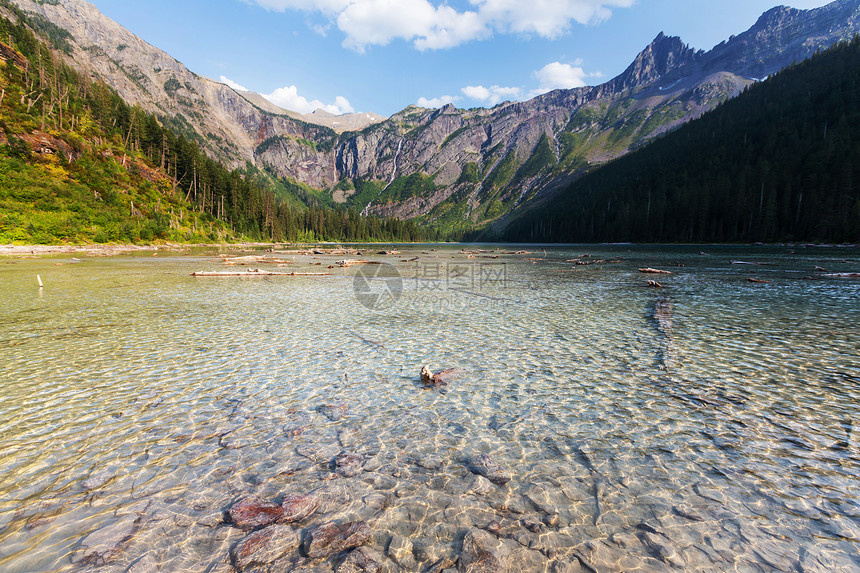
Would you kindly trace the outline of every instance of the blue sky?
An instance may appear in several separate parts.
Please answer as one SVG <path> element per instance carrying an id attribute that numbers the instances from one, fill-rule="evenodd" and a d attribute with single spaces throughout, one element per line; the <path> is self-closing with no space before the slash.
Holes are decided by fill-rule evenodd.
<path id="1" fill-rule="evenodd" d="M 263 94 L 283 107 L 306 113 L 320 106 L 335 113 L 358 111 L 390 115 L 413 103 L 433 108 L 450 101 L 459 107 L 488 107 L 504 100 L 525 99 L 554 88 L 599 84 L 619 74 L 659 32 L 680 37 L 694 48 L 708 50 L 724 39 L 747 30 L 776 0 L 190 0 L 91 0 L 102 12 L 152 44 L 165 51 L 199 74 Z M 795 0 L 788 5 L 806 9 L 828 4 L 827 0 Z"/>

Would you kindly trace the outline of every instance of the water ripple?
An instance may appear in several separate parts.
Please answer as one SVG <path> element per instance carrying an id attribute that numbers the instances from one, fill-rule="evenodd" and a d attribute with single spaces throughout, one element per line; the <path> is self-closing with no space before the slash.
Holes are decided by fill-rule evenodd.
<path id="1" fill-rule="evenodd" d="M 547 250 L 547 256 L 519 255 L 483 262 L 454 251 L 404 250 L 403 258 L 442 269 L 466 265 L 478 277 L 485 264 L 504 264 L 504 281 L 429 284 L 399 262 L 405 290 L 395 306 L 382 312 L 366 309 L 352 294 L 354 272 L 337 270 L 330 276 L 209 280 L 192 279 L 188 273 L 214 263 L 207 257 L 89 259 L 79 265 L 56 267 L 51 260 L 26 260 L 0 269 L 0 389 L 0 567 L 5 571 L 74 571 L 84 537 L 132 515 L 136 532 L 111 559 L 119 571 L 152 554 L 163 571 L 218 571 L 242 533 L 223 525 L 223 510 L 247 494 L 275 500 L 290 492 L 322 491 L 329 502 L 312 521 L 369 519 L 380 552 L 394 534 L 411 540 L 416 568 L 458 556 L 465 533 L 476 528 L 495 530 L 525 571 L 577 560 L 602 571 L 653 568 L 832 571 L 860 569 L 860 432 L 859 289 L 857 281 L 802 280 L 816 265 L 835 269 L 845 259 L 858 263 L 855 251 L 719 248 L 665 248 L 618 246 Z M 504 487 L 480 482 L 468 467 L 479 454 L 489 454 L 514 476 Z M 417 376 L 421 364 L 460 370 L 457 379 L 441 390 L 423 390 Z M 365 470 L 351 479 L 334 476 L 331 459 L 342 451 L 360 455 Z M 659 290 L 645 288 L 638 267 L 666 267 L 684 262 Z M 752 270 L 731 265 L 733 258 L 773 262 L 760 270 L 768 285 L 748 283 Z M 577 266 L 570 262 L 588 250 L 592 260 L 624 260 Z M 296 258 L 295 269 L 318 271 L 317 260 Z M 46 287 L 33 289 L 34 274 L 40 274 Z"/>

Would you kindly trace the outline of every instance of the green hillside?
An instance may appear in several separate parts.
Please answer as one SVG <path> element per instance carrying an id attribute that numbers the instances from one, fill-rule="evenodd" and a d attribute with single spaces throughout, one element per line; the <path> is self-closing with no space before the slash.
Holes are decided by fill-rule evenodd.
<path id="1" fill-rule="evenodd" d="M 584 176 L 550 201 L 513 221 L 501 235 L 505 240 L 562 242 L 591 241 L 684 242 L 795 241 L 858 242 L 860 238 L 860 39 L 856 38 L 787 69 L 764 82 L 751 86 L 739 97 L 641 149 Z"/>
<path id="2" fill-rule="evenodd" d="M 204 155 L 197 143 L 172 130 L 178 118 L 156 117 L 127 104 L 104 83 L 92 81 L 69 66 L 60 55 L 68 42 L 61 30 L 25 14 L 4 2 L 1 6 L 13 19 L 0 18 L 0 243 L 178 242 L 358 240 L 402 241 L 436 239 L 413 224 L 390 219 L 363 218 L 354 210 L 326 208 L 314 195 L 249 168 L 231 171 Z M 32 31 L 37 30 L 51 45 L 41 42 Z"/>

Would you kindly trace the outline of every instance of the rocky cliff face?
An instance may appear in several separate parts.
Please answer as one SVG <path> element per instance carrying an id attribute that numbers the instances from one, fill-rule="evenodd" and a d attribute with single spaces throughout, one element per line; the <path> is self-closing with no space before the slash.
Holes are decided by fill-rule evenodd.
<path id="1" fill-rule="evenodd" d="M 781 7 L 765 13 L 751 29 L 705 53 L 693 50 L 678 38 L 660 34 L 621 75 L 600 86 L 555 91 L 524 102 L 506 102 L 491 109 L 459 110 L 450 105 L 437 110 L 409 107 L 384 121 L 343 125 L 336 130 L 307 120 L 338 127 L 337 118 L 298 116 L 196 74 L 99 13 L 96 8 L 84 0 L 60 0 L 55 3 L 13 0 L 22 9 L 38 13 L 73 33 L 75 62 L 114 86 L 123 97 L 159 115 L 184 118 L 190 132 L 212 155 L 238 166 L 247 162 L 322 190 L 345 182 L 376 182 L 374 194 L 332 192 L 335 199 L 368 211 L 406 218 L 421 216 L 443 227 L 494 221 L 549 193 L 592 166 L 617 157 L 736 95 L 749 83 L 860 31 L 860 0 L 840 0 L 822 8 L 804 11 Z M 400 183 L 417 173 L 423 182 L 420 188 Z M 362 131 L 341 132 L 350 126 Z"/>
<path id="2" fill-rule="evenodd" d="M 808 58 L 820 49 L 828 47 L 839 41 L 851 40 L 860 30 L 860 3 L 856 0 L 840 0 L 814 10 L 801 10 L 782 6 L 774 8 L 763 14 L 749 30 L 717 46 L 709 53 L 704 67 L 707 71 L 724 70 L 748 77 L 763 78 L 785 67 Z"/>
<path id="3" fill-rule="evenodd" d="M 61 0 L 49 3 L 32 0 L 12 0 L 20 9 L 40 15 L 72 34 L 72 63 L 105 81 L 117 90 L 125 100 L 161 117 L 180 119 L 173 123 L 186 126 L 185 135 L 197 141 L 214 157 L 232 166 L 244 166 L 247 162 L 264 167 L 256 157 L 258 146 L 272 138 L 278 138 L 280 155 L 286 162 L 281 167 L 284 174 L 315 187 L 324 188 L 337 179 L 327 158 L 310 152 L 300 140 L 330 144 L 337 134 L 331 128 L 306 121 L 306 116 L 286 112 L 274 106 L 267 110 L 225 85 L 195 74 L 173 58 L 142 40 L 102 14 L 90 3 L 84 0 Z M 334 118 L 327 116 L 317 123 L 331 123 Z"/>

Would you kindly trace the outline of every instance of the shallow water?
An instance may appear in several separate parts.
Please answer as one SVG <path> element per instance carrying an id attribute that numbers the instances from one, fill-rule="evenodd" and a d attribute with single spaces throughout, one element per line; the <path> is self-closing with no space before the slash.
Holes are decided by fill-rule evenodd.
<path id="1" fill-rule="evenodd" d="M 10 572 L 79 571 L 85 536 L 117 523 L 134 522 L 132 534 L 109 554 L 106 570 L 124 571 L 145 556 L 165 571 L 229 571 L 229 549 L 245 534 L 223 523 L 223 511 L 247 494 L 278 501 L 286 494 L 316 491 L 325 502 L 303 529 L 327 521 L 368 520 L 374 535 L 371 546 L 384 553 L 393 535 L 412 542 L 412 561 L 401 559 L 404 570 L 421 570 L 443 560 L 453 566 L 470 529 L 490 529 L 503 540 L 502 555 L 520 571 L 559 571 L 582 562 L 597 570 L 857 571 L 860 563 L 860 281 L 823 278 L 816 265 L 835 272 L 860 271 L 858 249 L 763 247 L 698 247 L 593 246 L 526 248 L 531 254 L 462 253 L 455 247 L 413 246 L 394 256 L 368 256 L 391 265 L 326 269 L 342 256 L 275 255 L 295 262 L 285 267 L 255 262 L 250 266 L 331 275 L 236 278 L 191 278 L 190 271 L 234 269 L 209 253 L 101 258 L 0 259 L 0 569 Z M 505 486 L 490 484 L 470 471 L 470 460 L 486 452 L 514 476 Z M 422 389 L 418 374 L 422 365 L 459 369 L 456 379 L 442 389 Z M 364 472 L 348 479 L 332 473 L 331 462 L 341 451 L 361 455 Z M 641 275 L 640 266 L 673 270 L 673 275 Z M 343 406 L 334 421 L 319 410 L 326 405 Z M 337 560 L 310 564 L 331 572 Z M 662 289 L 645 288 L 649 278 L 665 285 Z"/>

